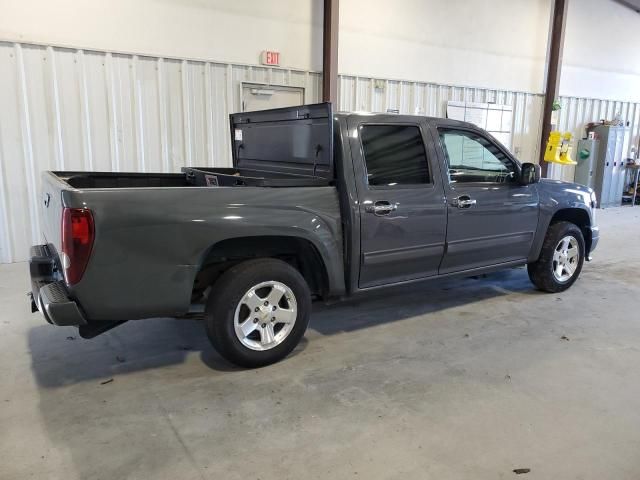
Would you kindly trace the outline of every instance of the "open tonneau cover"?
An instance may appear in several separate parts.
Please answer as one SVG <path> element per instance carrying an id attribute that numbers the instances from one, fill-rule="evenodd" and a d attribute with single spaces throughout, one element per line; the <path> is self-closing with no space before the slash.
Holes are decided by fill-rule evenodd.
<path id="1" fill-rule="evenodd" d="M 333 126 L 331 103 L 314 104 L 252 112 L 230 114 L 231 137 L 233 164 L 236 169 L 276 174 L 308 177 L 330 181 L 334 179 L 333 144 Z"/>
<path id="2" fill-rule="evenodd" d="M 233 168 L 182 167 L 183 174 L 111 172 L 52 172 L 62 181 L 75 188 L 124 188 L 206 186 L 238 186 L 283 187 L 323 186 L 330 185 L 334 180 L 332 107 L 330 103 L 317 104 L 234 114 L 230 115 Z"/>

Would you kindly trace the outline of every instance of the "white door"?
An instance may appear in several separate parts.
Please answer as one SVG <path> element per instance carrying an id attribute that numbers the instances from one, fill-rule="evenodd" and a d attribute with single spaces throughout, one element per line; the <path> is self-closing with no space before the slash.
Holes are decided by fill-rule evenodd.
<path id="1" fill-rule="evenodd" d="M 242 83 L 242 112 L 262 110 L 300 105 L 304 104 L 304 89 L 299 87 L 272 86 Z"/>

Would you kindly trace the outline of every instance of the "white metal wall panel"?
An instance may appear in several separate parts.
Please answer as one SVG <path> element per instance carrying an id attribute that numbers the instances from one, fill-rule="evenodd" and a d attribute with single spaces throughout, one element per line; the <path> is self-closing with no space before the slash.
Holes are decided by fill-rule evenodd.
<path id="1" fill-rule="evenodd" d="M 229 166 L 231 161 L 229 139 L 228 114 L 240 110 L 240 82 L 247 81 L 301 87 L 305 89 L 305 102 L 320 102 L 321 77 L 318 73 L 294 70 L 142 56 L 25 44 L 0 42 L 0 263 L 26 260 L 29 246 L 40 241 L 39 192 L 40 173 L 45 170 L 152 171 L 172 172 L 186 165 Z"/>
<path id="2" fill-rule="evenodd" d="M 623 155 L 629 155 L 632 147 L 638 148 L 640 140 L 640 103 L 624 102 L 618 101 L 571 97 L 560 97 L 561 107 L 559 119 L 559 130 L 563 132 L 570 131 L 574 137 L 574 146 L 577 145 L 577 140 L 585 136 L 586 125 L 591 122 L 597 122 L 602 119 L 611 120 L 619 113 L 624 123 L 629 126 L 630 134 L 629 150 Z M 573 181 L 575 168 L 571 166 L 563 166 L 555 164 L 551 164 L 549 177 L 561 180 Z M 577 155 L 574 147 L 574 161 Z"/>
<path id="3" fill-rule="evenodd" d="M 339 108 L 344 111 L 384 112 L 397 110 L 400 114 L 408 114 L 446 117 L 446 102 L 452 100 L 474 102 L 491 102 L 513 106 L 514 110 L 512 130 L 513 134 L 513 151 L 523 161 L 537 162 L 538 154 L 543 96 L 534 94 L 434 84 L 419 82 L 413 82 L 350 76 L 341 76 L 339 84 Z"/>

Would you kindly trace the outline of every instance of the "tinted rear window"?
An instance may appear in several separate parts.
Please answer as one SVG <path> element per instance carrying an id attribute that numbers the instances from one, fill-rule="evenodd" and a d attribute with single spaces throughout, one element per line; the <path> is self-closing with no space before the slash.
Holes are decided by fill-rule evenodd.
<path id="1" fill-rule="evenodd" d="M 426 152 L 420 130 L 417 126 L 397 125 L 364 125 L 359 128 L 366 166 L 368 183 L 373 186 L 380 185 L 392 186 L 397 185 L 422 184 L 430 182 Z"/>

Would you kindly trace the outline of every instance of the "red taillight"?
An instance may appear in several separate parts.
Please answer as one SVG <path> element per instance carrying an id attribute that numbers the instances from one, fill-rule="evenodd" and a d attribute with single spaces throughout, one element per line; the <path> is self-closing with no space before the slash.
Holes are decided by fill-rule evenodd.
<path id="1" fill-rule="evenodd" d="M 68 284 L 76 284 L 82 277 L 90 256 L 94 239 L 94 226 L 93 217 L 91 211 L 87 209 L 64 208 L 62 222 L 62 262 L 64 271 L 65 279 Z"/>

